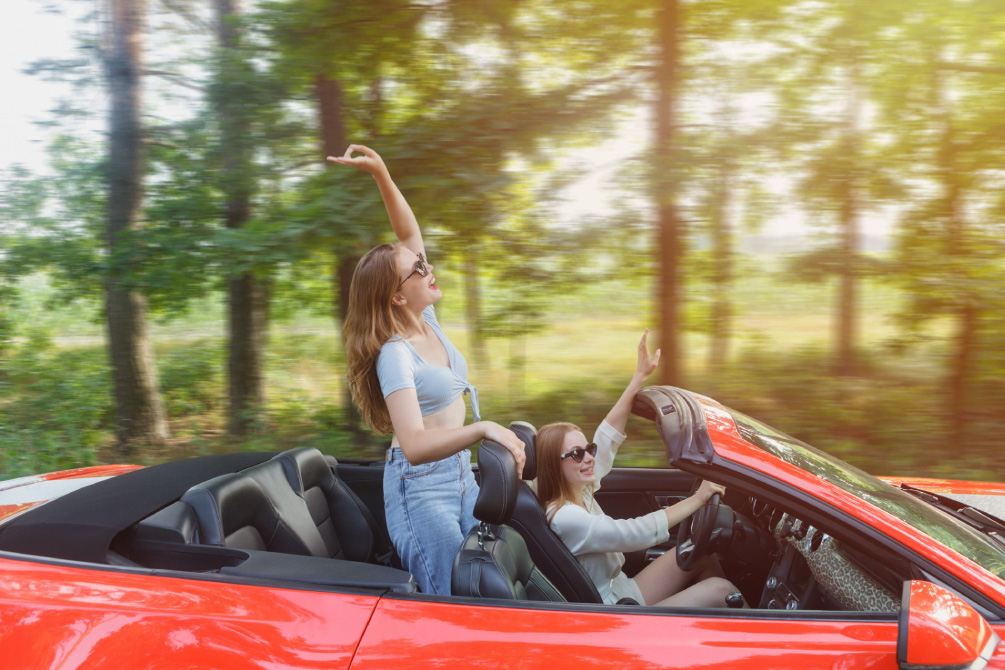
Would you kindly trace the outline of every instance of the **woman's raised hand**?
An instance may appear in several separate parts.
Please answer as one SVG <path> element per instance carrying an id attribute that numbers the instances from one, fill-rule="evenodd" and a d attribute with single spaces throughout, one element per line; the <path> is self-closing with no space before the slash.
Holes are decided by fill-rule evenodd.
<path id="1" fill-rule="evenodd" d="M 648 328 L 645 330 L 638 346 L 638 358 L 636 375 L 640 376 L 643 380 L 655 371 L 658 365 L 660 357 L 660 349 L 656 350 L 655 355 L 650 355 L 647 345 Z"/>
<path id="2" fill-rule="evenodd" d="M 516 462 L 518 478 L 522 478 L 523 467 L 526 461 L 525 448 L 524 442 L 512 431 L 496 423 L 489 421 L 484 421 L 484 439 L 491 440 L 501 445 L 511 452 Z"/>
<path id="3" fill-rule="evenodd" d="M 338 157 L 328 156 L 327 160 L 341 164 L 355 167 L 372 175 L 376 175 L 382 172 L 386 172 L 386 167 L 383 161 L 377 152 L 365 146 L 361 145 L 351 144 L 346 150 L 343 156 Z M 363 154 L 362 156 L 352 156 L 353 152 L 359 152 Z"/>

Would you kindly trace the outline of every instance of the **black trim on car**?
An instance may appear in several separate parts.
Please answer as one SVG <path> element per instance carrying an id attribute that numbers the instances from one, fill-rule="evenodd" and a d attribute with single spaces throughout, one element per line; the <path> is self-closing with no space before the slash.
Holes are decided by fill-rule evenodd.
<path id="1" fill-rule="evenodd" d="M 381 597 L 390 592 L 388 588 L 336 585 L 312 584 L 301 581 L 289 581 L 278 578 L 260 578 L 223 574 L 215 572 L 191 572 L 172 570 L 145 568 L 141 566 L 115 565 L 104 563 L 91 563 L 4 551 L 0 551 L 0 559 L 90 571 L 160 577 L 176 579 L 231 584 L 311 592 Z"/>
<path id="2" fill-rule="evenodd" d="M 700 608 L 610 605 L 599 603 L 550 602 L 425 594 L 388 593 L 383 598 L 391 600 L 402 600 L 430 602 L 454 605 L 458 604 L 543 611 L 589 612 L 654 616 L 718 618 L 753 620 L 843 621 L 852 622 L 877 622 L 895 624 L 897 620 L 895 613 L 881 613 L 854 611 L 824 610 L 800 610 Z"/>
<path id="3" fill-rule="evenodd" d="M 909 626 L 909 610 L 911 594 L 911 581 L 904 582 L 901 601 L 901 607 L 898 619 L 898 629 L 896 657 L 899 667 L 903 667 L 907 660 L 907 649 Z"/>

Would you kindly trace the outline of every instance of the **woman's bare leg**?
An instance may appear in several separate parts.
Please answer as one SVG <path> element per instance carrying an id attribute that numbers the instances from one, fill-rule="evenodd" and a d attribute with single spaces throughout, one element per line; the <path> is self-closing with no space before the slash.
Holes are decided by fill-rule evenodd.
<path id="1" fill-rule="evenodd" d="M 717 577 L 711 577 L 695 584 L 675 594 L 656 603 L 657 606 L 672 607 L 687 607 L 720 608 L 726 607 L 725 598 L 730 593 L 736 591 L 735 586 L 728 580 Z"/>
<path id="2" fill-rule="evenodd" d="M 676 565 L 676 548 L 657 558 L 644 568 L 634 579 L 648 605 L 665 605 L 665 601 L 683 593 L 691 593 L 683 599 L 711 603 L 706 605 L 692 604 L 686 605 L 682 603 L 676 606 L 715 607 L 725 607 L 725 595 L 738 590 L 726 579 L 718 560 L 714 555 L 703 557 L 692 571 L 684 571 Z M 721 595 L 716 602 L 712 602 L 720 591 Z M 694 590 L 707 582 L 703 588 Z"/>

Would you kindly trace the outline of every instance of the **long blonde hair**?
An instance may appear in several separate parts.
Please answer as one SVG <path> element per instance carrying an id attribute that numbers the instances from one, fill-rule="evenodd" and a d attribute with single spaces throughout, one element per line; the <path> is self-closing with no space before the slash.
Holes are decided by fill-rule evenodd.
<path id="1" fill-rule="evenodd" d="M 396 306 L 391 302 L 399 283 L 399 275 L 396 263 L 400 247 L 399 243 L 379 245 L 368 252 L 357 264 L 351 280 L 346 318 L 341 330 L 346 354 L 348 383 L 352 398 L 364 421 L 370 428 L 382 435 L 390 434 L 393 430 L 389 412 L 380 387 L 376 366 L 381 347 L 391 336 L 404 332 L 403 320 Z"/>
<path id="2" fill-rule="evenodd" d="M 567 422 L 558 422 L 543 426 L 538 432 L 535 441 L 537 464 L 537 496 L 550 524 L 556 512 L 568 502 L 575 502 L 575 497 L 571 486 L 562 473 L 561 458 L 565 437 L 568 433 L 580 430 L 578 426 Z"/>

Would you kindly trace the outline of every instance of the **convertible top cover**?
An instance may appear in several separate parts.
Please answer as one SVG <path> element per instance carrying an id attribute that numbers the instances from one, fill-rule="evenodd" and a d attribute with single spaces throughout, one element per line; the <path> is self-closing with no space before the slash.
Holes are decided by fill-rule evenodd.
<path id="1" fill-rule="evenodd" d="M 217 476 L 239 471 L 269 459 L 275 455 L 269 452 L 251 452 L 198 457 L 148 467 L 95 483 L 48 502 L 19 516 L 0 530 L 0 550 L 32 555 L 96 563 L 106 563 L 109 548 L 116 535 L 146 517 L 177 500 L 192 486 Z"/>

